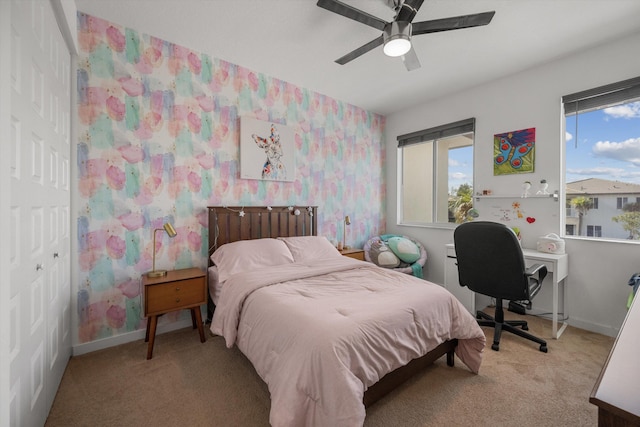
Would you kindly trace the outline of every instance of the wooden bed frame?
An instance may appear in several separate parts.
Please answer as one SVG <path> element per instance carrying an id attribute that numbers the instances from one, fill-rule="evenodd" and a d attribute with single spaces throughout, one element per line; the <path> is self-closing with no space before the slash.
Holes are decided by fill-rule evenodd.
<path id="1" fill-rule="evenodd" d="M 209 214 L 209 257 L 219 247 L 224 244 L 241 240 L 264 238 L 317 235 L 317 207 L 276 206 L 244 207 L 210 206 L 208 210 Z M 387 374 L 365 392 L 363 400 L 365 407 L 369 407 L 387 394 L 446 354 L 447 366 L 454 366 L 454 351 L 457 345 L 457 338 L 443 343 L 422 357 L 411 361 L 410 363 Z M 210 315 L 214 308 L 210 300 Z"/>

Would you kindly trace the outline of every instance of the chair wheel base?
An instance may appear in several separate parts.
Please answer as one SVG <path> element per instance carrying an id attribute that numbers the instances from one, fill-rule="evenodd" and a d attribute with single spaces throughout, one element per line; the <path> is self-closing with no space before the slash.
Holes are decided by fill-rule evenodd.
<path id="1" fill-rule="evenodd" d="M 493 343 L 491 347 L 493 349 L 491 350 L 499 351 L 499 344 L 495 343 Z"/>
<path id="2" fill-rule="evenodd" d="M 547 353 L 548 351 L 548 349 L 546 345 L 540 345 L 539 351 L 540 350 L 542 352 Z"/>
<path id="3" fill-rule="evenodd" d="M 529 330 L 528 325 L 523 325 L 521 329 L 527 331 Z"/>

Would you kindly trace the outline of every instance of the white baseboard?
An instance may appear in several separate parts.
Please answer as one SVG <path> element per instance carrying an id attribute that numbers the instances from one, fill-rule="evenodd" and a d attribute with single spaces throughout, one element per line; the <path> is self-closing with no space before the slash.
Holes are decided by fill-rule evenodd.
<path id="1" fill-rule="evenodd" d="M 580 319 L 576 319 L 569 317 L 568 324 L 575 327 L 597 333 L 607 336 L 616 338 L 620 330 L 621 329 L 610 326 L 598 324 Z"/>
<path id="2" fill-rule="evenodd" d="M 573 318 L 571 316 L 566 320 L 567 324 L 571 326 L 607 336 L 616 337 L 619 331 L 620 330 L 610 326 L 598 324 L 581 319 Z M 549 310 L 541 310 L 534 307 L 530 310 L 527 310 L 527 314 L 539 316 L 551 320 L 552 316 Z M 558 325 L 559 329 L 562 325 L 562 316 L 559 316 Z M 505 305 L 505 310 L 509 306 Z"/>
<path id="3" fill-rule="evenodd" d="M 134 341 L 144 339 L 146 332 L 146 330 L 141 329 L 139 330 L 111 337 L 73 346 L 71 355 L 76 356 L 107 348 Z M 190 318 L 188 319 L 182 320 L 157 326 L 157 335 L 167 332 L 188 327 L 192 327 L 192 322 Z"/>

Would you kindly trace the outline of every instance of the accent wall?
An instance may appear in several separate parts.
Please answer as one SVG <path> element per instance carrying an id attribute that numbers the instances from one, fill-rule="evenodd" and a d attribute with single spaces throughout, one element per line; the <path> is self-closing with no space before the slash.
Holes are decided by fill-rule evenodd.
<path id="1" fill-rule="evenodd" d="M 80 12 L 78 19 L 77 115 L 77 183 L 76 192 L 77 246 L 76 295 L 77 335 L 73 344 L 89 343 L 145 328 L 142 305 L 140 275 L 152 269 L 153 231 L 169 221 L 179 233 L 172 240 L 163 232 L 157 234 L 157 267 L 167 269 L 207 266 L 207 205 L 247 206 L 260 205 L 319 206 L 318 233 L 335 242 L 342 241 L 343 217 L 350 214 L 347 243 L 361 247 L 369 237 L 385 231 L 385 166 L 384 117 L 281 80 Z M 295 178 L 293 182 L 239 179 L 240 117 L 249 117 L 293 128 L 295 155 Z M 164 315 L 160 323 L 173 322 L 188 312 Z"/>

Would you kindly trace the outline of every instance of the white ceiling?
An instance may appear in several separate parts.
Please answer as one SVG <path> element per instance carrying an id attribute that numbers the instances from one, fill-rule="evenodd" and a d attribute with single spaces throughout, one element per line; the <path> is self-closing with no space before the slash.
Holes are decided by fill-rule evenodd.
<path id="1" fill-rule="evenodd" d="M 400 58 L 387 58 L 379 47 L 345 65 L 337 65 L 334 60 L 379 36 L 379 31 L 316 6 L 316 0 L 76 0 L 78 10 L 248 68 L 381 114 L 387 114 L 550 61 L 558 57 L 640 31 L 640 0 L 425 0 L 413 22 L 495 10 L 496 15 L 488 26 L 415 36 L 412 42 L 422 65 L 420 69 L 408 73 Z M 394 13 L 383 0 L 342 0 L 348 4 L 387 21 L 392 20 Z"/>

